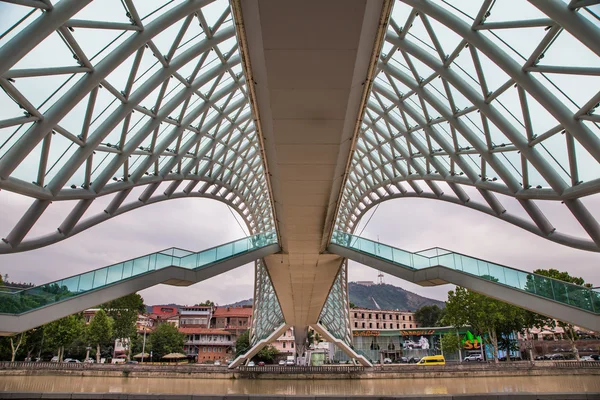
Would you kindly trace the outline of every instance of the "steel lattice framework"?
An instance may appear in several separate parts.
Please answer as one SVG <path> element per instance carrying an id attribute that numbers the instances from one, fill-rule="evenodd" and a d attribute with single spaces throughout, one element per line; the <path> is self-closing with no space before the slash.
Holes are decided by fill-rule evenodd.
<path id="1" fill-rule="evenodd" d="M 254 346 L 259 342 L 266 339 L 285 323 L 284 317 L 272 283 L 266 267 L 262 260 L 256 260 L 255 266 L 254 304 L 251 329 L 250 346 Z"/>
<path id="2" fill-rule="evenodd" d="M 334 337 L 342 341 L 349 347 L 353 347 L 352 340 L 352 333 L 350 324 L 349 303 L 347 280 L 348 276 L 347 271 L 347 260 L 341 266 L 321 312 L 319 319 L 319 323 Z"/>
<path id="3" fill-rule="evenodd" d="M 124 212 L 163 200 L 195 196 L 217 199 L 237 210 L 253 233 L 269 231 L 275 228 L 261 149 L 253 118 L 233 21 L 228 2 L 205 0 L 150 2 L 143 0 L 104 1 L 62 0 L 56 4 L 43 0 L 0 3 L 4 30 L 0 30 L 0 146 L 0 188 L 34 198 L 33 203 L 0 244 L 0 252 L 23 251 L 56 242 Z M 25 237 L 53 201 L 75 201 L 72 210 L 55 232 L 33 239 Z M 88 212 L 95 200 L 103 196 L 112 197 L 103 211 Z M 138 186 L 144 189 L 140 196 L 129 195 Z M 161 194 L 156 191 L 165 183 Z"/>
<path id="4" fill-rule="evenodd" d="M 597 112 L 600 100 L 600 18 L 590 6 L 599 1 L 530 0 L 526 2 L 462 1 L 399 0 L 395 4 L 359 132 L 355 142 L 336 223 L 337 229 L 352 232 L 368 209 L 388 199 L 402 197 L 423 197 L 456 203 L 490 214 L 553 241 L 587 250 L 600 251 L 600 225 L 580 198 L 600 192 L 600 116 Z M 556 230 L 549 214 L 542 212 L 543 202 L 561 201 L 584 229 L 580 238 Z M 507 211 L 507 204 L 516 200 L 525 212 Z"/>

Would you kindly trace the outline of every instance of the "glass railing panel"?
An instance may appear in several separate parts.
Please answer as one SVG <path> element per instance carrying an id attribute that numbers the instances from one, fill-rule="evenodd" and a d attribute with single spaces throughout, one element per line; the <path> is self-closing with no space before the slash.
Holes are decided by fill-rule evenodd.
<path id="1" fill-rule="evenodd" d="M 125 279 L 126 279 L 132 276 L 133 268 L 133 262 L 130 260 L 128 261 L 123 262 L 123 273 L 122 278 Z"/>
<path id="2" fill-rule="evenodd" d="M 518 288 L 522 290 L 525 290 L 526 275 L 528 274 L 516 270 L 505 268 L 504 273 L 506 280 L 506 284 L 513 287 Z"/>
<path id="3" fill-rule="evenodd" d="M 175 248 L 170 248 L 163 250 L 157 253 L 170 256 L 172 256 L 174 255 Z"/>
<path id="4" fill-rule="evenodd" d="M 462 268 L 462 271 L 470 274 L 479 276 L 479 270 L 477 260 L 467 257 L 461 255 L 460 258 L 460 264 Z"/>
<path id="5" fill-rule="evenodd" d="M 198 267 L 215 262 L 217 258 L 216 251 L 214 248 L 209 250 L 199 253 L 198 263 Z"/>
<path id="6" fill-rule="evenodd" d="M 80 275 L 80 281 L 78 289 L 79 292 L 82 292 L 90 290 L 93 288 L 94 271 L 93 271 Z"/>
<path id="7" fill-rule="evenodd" d="M 61 283 L 61 286 L 66 290 L 72 293 L 77 293 L 78 291 L 80 276 L 76 276 L 68 278 L 64 279 Z"/>
<path id="8" fill-rule="evenodd" d="M 177 248 L 173 248 L 172 251 L 172 255 L 175 257 L 180 257 L 180 258 L 196 253 L 189 251 Z"/>
<path id="9" fill-rule="evenodd" d="M 198 254 L 191 254 L 181 258 L 179 263 L 181 268 L 193 269 L 195 268 L 197 264 Z"/>
<path id="10" fill-rule="evenodd" d="M 393 248 L 395 249 L 392 249 L 392 261 L 393 261 L 404 266 L 412 268 L 412 254 L 408 252 L 398 249 Z"/>
<path id="11" fill-rule="evenodd" d="M 166 255 L 162 253 L 157 253 L 156 256 L 156 264 L 155 269 L 157 270 L 173 265 L 173 261 L 172 263 L 173 257 L 170 255 Z"/>
<path id="12" fill-rule="evenodd" d="M 106 267 L 105 269 L 100 269 L 95 271 L 93 283 L 93 287 L 96 288 L 106 285 L 107 271 Z"/>
<path id="13" fill-rule="evenodd" d="M 377 249 L 378 249 L 379 257 L 382 258 L 389 260 L 393 260 L 393 255 L 392 248 L 388 246 L 384 245 L 378 244 Z"/>
<path id="14" fill-rule="evenodd" d="M 108 267 L 106 283 L 109 284 L 116 282 L 122 279 L 123 275 L 123 265 L 124 264 L 120 263 Z"/>
<path id="15" fill-rule="evenodd" d="M 431 266 L 430 261 L 430 259 L 426 257 L 414 254 L 413 255 L 413 268 L 417 269 L 421 269 L 430 267 Z"/>
<path id="16" fill-rule="evenodd" d="M 137 258 L 133 260 L 132 276 L 135 276 L 149 271 L 149 265 L 150 257 L 148 256 L 142 256 L 144 257 Z"/>
<path id="17" fill-rule="evenodd" d="M 216 258 L 220 260 L 223 259 L 231 257 L 233 254 L 233 245 L 230 243 L 225 245 L 217 247 L 216 250 Z"/>
<path id="18" fill-rule="evenodd" d="M 456 266 L 454 254 L 445 254 L 440 256 L 436 257 L 436 263 L 434 264 L 432 260 L 431 264 L 432 266 L 437 265 L 443 265 L 449 268 L 456 269 Z"/>
<path id="19" fill-rule="evenodd" d="M 505 284 L 507 283 L 505 272 L 506 268 L 503 267 L 499 265 L 492 263 L 487 263 L 489 274 L 493 281 Z"/>
<path id="20" fill-rule="evenodd" d="M 592 303 L 593 308 L 595 313 L 600 313 L 600 289 L 595 289 L 591 291 Z"/>

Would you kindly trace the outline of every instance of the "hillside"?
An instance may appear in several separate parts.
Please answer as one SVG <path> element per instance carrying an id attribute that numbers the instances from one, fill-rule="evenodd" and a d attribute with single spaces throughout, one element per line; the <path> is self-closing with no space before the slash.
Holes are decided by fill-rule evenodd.
<path id="1" fill-rule="evenodd" d="M 366 285 L 353 282 L 349 282 L 348 285 L 350 302 L 354 303 L 357 307 L 373 309 L 378 309 L 377 305 L 384 310 L 406 310 L 415 311 L 419 308 L 425 305 L 437 305 L 444 308 L 444 302 L 424 297 L 395 286 L 387 284 L 378 284 Z"/>

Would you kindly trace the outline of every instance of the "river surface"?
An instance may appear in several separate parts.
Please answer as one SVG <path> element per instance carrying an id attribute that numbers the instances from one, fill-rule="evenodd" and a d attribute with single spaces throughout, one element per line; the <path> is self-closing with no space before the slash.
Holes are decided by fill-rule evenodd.
<path id="1" fill-rule="evenodd" d="M 464 378 L 394 379 L 315 380 L 199 379 L 127 377 L 35 376 L 0 376 L 0 391 L 39 392 L 86 392 L 204 394 L 263 394 L 286 395 L 380 395 L 423 394 L 443 394 L 517 392 L 600 392 L 600 376 L 570 376 L 484 377 Z"/>

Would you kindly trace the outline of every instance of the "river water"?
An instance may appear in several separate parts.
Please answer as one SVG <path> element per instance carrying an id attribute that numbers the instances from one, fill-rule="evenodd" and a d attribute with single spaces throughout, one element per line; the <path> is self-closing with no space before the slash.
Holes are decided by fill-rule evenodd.
<path id="1" fill-rule="evenodd" d="M 263 394 L 286 395 L 380 395 L 423 394 L 450 394 L 473 393 L 520 392 L 600 392 L 600 376 L 571 376 L 479 377 L 412 379 L 297 380 L 205 379 L 118 377 L 46 376 L 0 376 L 0 391 L 41 392 L 87 392 L 201 394 Z"/>

